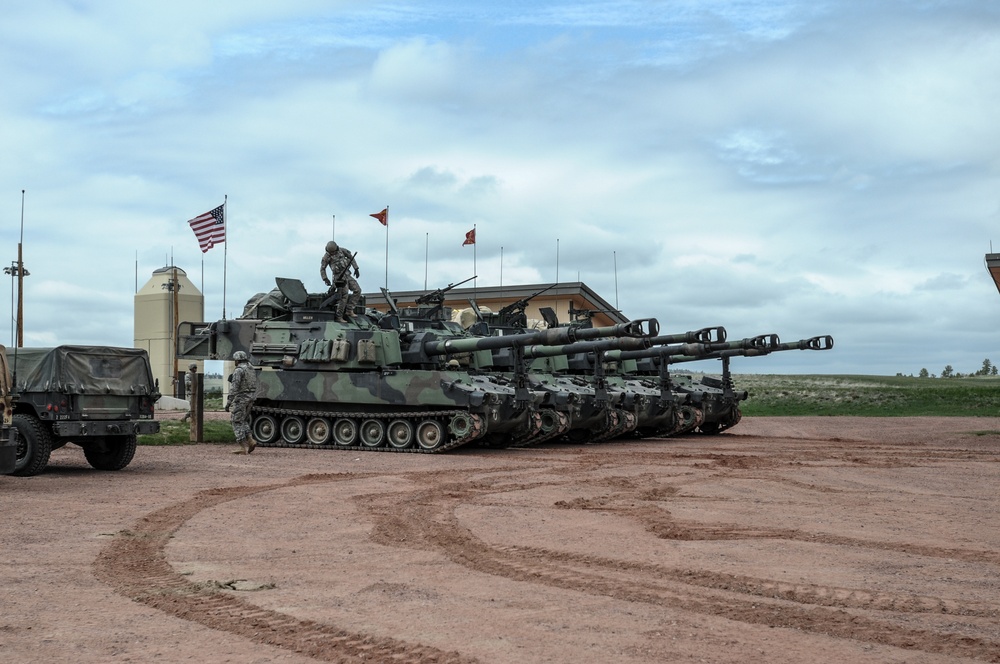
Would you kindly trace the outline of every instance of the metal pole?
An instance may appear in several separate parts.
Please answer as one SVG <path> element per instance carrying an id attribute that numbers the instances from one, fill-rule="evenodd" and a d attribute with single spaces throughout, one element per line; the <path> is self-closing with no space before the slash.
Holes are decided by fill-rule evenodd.
<path id="1" fill-rule="evenodd" d="M 389 240 L 388 230 L 389 226 L 388 205 L 386 205 L 384 209 L 385 213 L 385 228 L 386 234 L 385 257 L 385 287 L 388 291 L 388 262 Z"/>
<path id="2" fill-rule="evenodd" d="M 22 252 L 24 221 L 24 206 L 25 190 L 22 189 L 21 221 L 20 232 L 20 240 L 18 244 L 18 291 L 17 314 L 17 347 L 23 347 L 23 283 L 24 269 Z"/>
<path id="3" fill-rule="evenodd" d="M 619 310 L 618 293 L 617 263 L 616 256 L 616 252 L 613 252 L 614 264 L 615 290 L 615 306 L 616 310 Z"/>
<path id="4" fill-rule="evenodd" d="M 557 238 L 556 261 L 556 278 L 555 280 L 557 284 L 559 281 L 559 238 Z"/>

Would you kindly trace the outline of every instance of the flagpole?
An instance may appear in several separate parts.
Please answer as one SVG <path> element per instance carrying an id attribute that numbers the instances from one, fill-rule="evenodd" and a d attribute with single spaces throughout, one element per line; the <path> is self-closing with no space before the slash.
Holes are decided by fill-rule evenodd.
<path id="1" fill-rule="evenodd" d="M 424 290 L 427 290 L 428 273 L 429 241 L 429 233 L 425 233 L 425 273 Z"/>
<path id="2" fill-rule="evenodd" d="M 226 303 L 227 281 L 227 258 L 229 239 L 228 218 L 228 194 L 224 195 L 223 216 L 223 223 L 226 235 L 224 243 L 224 276 L 223 299 L 223 307 L 222 320 L 226 320 Z"/>
<path id="3" fill-rule="evenodd" d="M 332 232 L 331 239 L 335 241 L 335 222 L 336 216 L 334 213 L 332 216 Z"/>
<path id="4" fill-rule="evenodd" d="M 618 294 L 618 288 L 617 265 L 616 252 L 617 251 L 613 252 L 614 264 L 615 290 L 615 307 L 617 311 L 619 309 Z"/>
<path id="5" fill-rule="evenodd" d="M 386 224 L 385 222 L 386 235 L 385 258 L 385 287 L 388 291 L 388 262 L 389 240 L 389 235 L 388 230 L 389 226 L 388 221 L 389 218 L 388 213 L 388 205 L 386 205 L 384 209 L 385 211 L 385 216 Z"/>
<path id="6" fill-rule="evenodd" d="M 503 303 L 503 258 L 504 248 L 505 247 L 501 246 L 500 255 L 500 294 L 499 292 L 501 306 Z"/>
<path id="7" fill-rule="evenodd" d="M 556 283 L 559 284 L 559 238 L 557 238 L 556 257 Z"/>
<path id="8" fill-rule="evenodd" d="M 477 242 L 473 242 L 474 252 L 474 275 L 478 275 L 477 264 Z M 474 287 L 474 299 L 477 299 L 477 285 L 478 281 L 477 277 L 473 279 Z M 478 240 L 476 232 L 476 224 L 474 224 L 473 237 Z"/>

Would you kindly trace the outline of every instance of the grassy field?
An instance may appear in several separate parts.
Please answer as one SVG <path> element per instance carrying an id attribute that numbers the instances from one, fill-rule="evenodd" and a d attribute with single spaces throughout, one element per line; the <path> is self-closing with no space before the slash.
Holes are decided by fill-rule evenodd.
<path id="1" fill-rule="evenodd" d="M 1000 416 L 1000 377 L 922 378 L 895 376 L 842 375 L 832 376 L 810 375 L 764 375 L 748 374 L 732 376 L 737 389 L 748 391 L 750 397 L 740 406 L 745 416 L 857 415 L 864 416 Z"/>
<path id="2" fill-rule="evenodd" d="M 736 388 L 750 393 L 741 406 L 744 416 L 896 416 L 901 417 L 924 416 L 1000 416 L 1000 377 L 928 378 L 851 375 L 824 376 L 820 375 L 775 375 L 741 374 L 733 377 Z M 189 425 L 185 422 L 168 420 L 161 422 L 160 434 L 139 437 L 141 445 L 172 445 L 189 443 Z M 234 443 L 234 438 L 229 421 L 205 421 L 203 441 L 211 443 Z M 221 408 L 221 403 L 208 406 Z"/>

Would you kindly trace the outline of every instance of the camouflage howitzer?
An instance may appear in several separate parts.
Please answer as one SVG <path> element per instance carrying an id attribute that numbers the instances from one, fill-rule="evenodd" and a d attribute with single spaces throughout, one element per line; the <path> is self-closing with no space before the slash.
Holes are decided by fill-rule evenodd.
<path id="1" fill-rule="evenodd" d="M 675 391 L 687 394 L 699 402 L 705 419 L 697 428 L 698 432 L 706 434 L 716 434 L 736 425 L 742 416 L 738 403 L 748 398 L 747 392 L 734 389 L 729 362 L 732 357 L 760 357 L 777 351 L 798 350 L 828 350 L 833 348 L 834 341 L 831 335 L 823 335 L 786 343 L 780 342 L 778 336 L 773 334 L 751 338 L 746 346 L 736 348 L 712 351 L 704 354 L 676 354 L 663 357 L 661 361 L 666 364 L 689 362 L 707 359 L 720 359 L 722 363 L 721 377 L 703 376 L 697 382 L 690 376 L 676 376 L 672 381 Z"/>
<path id="2" fill-rule="evenodd" d="M 746 393 L 736 393 L 730 384 L 718 395 L 714 385 L 711 390 L 679 389 L 669 374 L 670 359 L 677 356 L 707 358 L 724 353 L 764 349 L 777 340 L 772 334 L 726 342 L 726 330 L 720 327 L 704 329 L 694 333 L 701 341 L 659 346 L 643 351 L 631 351 L 619 353 L 609 353 L 607 360 L 636 363 L 627 368 L 626 383 L 644 385 L 658 390 L 661 404 L 673 406 L 674 417 L 663 416 L 670 411 L 666 406 L 658 413 L 648 413 L 636 429 L 639 436 L 670 436 L 705 427 L 706 432 L 714 427 L 713 422 L 727 421 L 731 427 L 738 421 L 738 402 L 746 398 Z M 676 337 L 665 341 L 669 343 L 682 340 Z M 711 338 L 713 329 L 716 333 L 715 341 Z"/>
<path id="3" fill-rule="evenodd" d="M 518 393 L 529 393 L 541 398 L 533 415 L 532 426 L 510 431 L 501 436 L 493 436 L 487 441 L 490 445 L 508 447 L 535 444 L 565 435 L 582 413 L 594 408 L 594 390 L 585 384 L 578 384 L 532 369 L 527 362 L 526 354 L 531 349 L 552 349 L 552 354 L 559 355 L 565 347 L 581 344 L 627 344 L 631 347 L 646 346 L 644 339 L 657 332 L 658 325 L 654 318 L 599 328 L 578 328 L 564 327 L 502 335 L 426 341 L 418 345 L 428 355 L 472 353 L 468 363 L 470 370 L 488 372 L 497 379 L 514 386 Z M 600 408 L 602 416 L 606 406 L 601 402 Z"/>
<path id="4" fill-rule="evenodd" d="M 284 298 L 269 298 L 279 304 L 267 311 L 273 318 L 245 318 L 207 323 L 184 323 L 178 338 L 178 357 L 227 359 L 240 349 L 248 354 L 253 365 L 260 367 L 258 392 L 252 411 L 252 435 L 261 446 L 319 447 L 359 450 L 422 452 L 441 452 L 479 439 L 492 429 L 515 426 L 518 420 L 528 420 L 536 396 L 521 393 L 486 376 L 473 376 L 432 353 L 415 353 L 426 361 L 408 362 L 404 354 L 412 359 L 419 335 L 400 331 L 397 316 L 357 315 L 351 323 L 338 322 L 327 298 L 306 293 L 300 280 L 278 279 L 278 289 Z M 254 306 L 247 310 L 258 314 L 262 307 Z"/>
<path id="5" fill-rule="evenodd" d="M 262 445 L 421 452 L 439 452 L 475 441 L 487 441 L 534 431 L 542 395 L 504 377 L 462 367 L 459 357 L 471 368 L 490 367 L 493 348 L 521 346 L 546 339 L 558 341 L 574 338 L 572 331 L 547 331 L 495 338 L 462 336 L 443 324 L 401 328 L 398 313 L 357 315 L 352 323 L 339 323 L 323 298 L 306 293 L 300 280 L 277 280 L 281 297 L 269 297 L 272 304 L 249 306 L 247 311 L 258 316 L 265 309 L 272 317 L 183 324 L 184 333 L 178 335 L 178 357 L 226 359 L 239 349 L 248 353 L 253 364 L 261 367 L 260 386 L 252 411 L 253 437 Z"/>
<path id="6" fill-rule="evenodd" d="M 546 415 L 558 422 L 557 426 L 545 427 L 539 436 L 509 442 L 510 445 L 520 446 L 539 443 L 548 440 L 583 439 L 606 433 L 619 423 L 616 410 L 617 405 L 609 396 L 603 384 L 566 374 L 567 354 L 598 348 L 635 348 L 648 347 L 648 338 L 659 331 L 656 319 L 645 319 L 622 324 L 595 328 L 571 327 L 549 328 L 543 343 L 497 352 L 494 357 L 494 371 L 504 372 L 545 396 L 542 405 Z"/>

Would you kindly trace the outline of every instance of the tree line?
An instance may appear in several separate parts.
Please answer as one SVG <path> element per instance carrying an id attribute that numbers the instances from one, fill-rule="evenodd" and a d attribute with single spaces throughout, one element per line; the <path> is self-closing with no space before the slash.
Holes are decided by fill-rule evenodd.
<path id="1" fill-rule="evenodd" d="M 940 378 L 959 378 L 973 376 L 998 376 L 998 367 L 988 358 L 984 360 L 981 368 L 973 373 L 963 374 L 959 372 L 955 372 L 951 364 L 946 365 L 940 374 Z M 924 378 L 936 378 L 936 375 L 928 372 L 927 368 L 921 368 L 917 377 Z"/>

